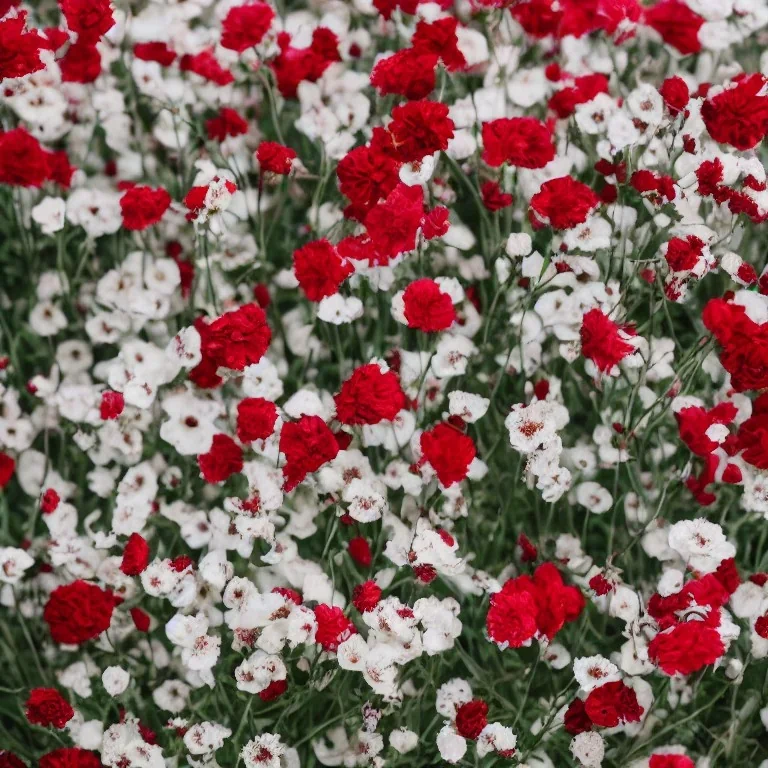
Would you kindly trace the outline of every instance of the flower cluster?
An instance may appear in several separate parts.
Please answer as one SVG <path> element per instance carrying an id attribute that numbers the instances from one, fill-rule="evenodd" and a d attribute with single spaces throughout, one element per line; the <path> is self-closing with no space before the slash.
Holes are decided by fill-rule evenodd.
<path id="1" fill-rule="evenodd" d="M 0 768 L 254 768 L 478 766 L 524 768 L 717 768 L 723 764 L 768 767 L 766 685 L 768 650 L 768 264 L 762 239 L 768 222 L 768 0 L 38 0 L 0 0 L 0 648 L 4 662 Z"/>

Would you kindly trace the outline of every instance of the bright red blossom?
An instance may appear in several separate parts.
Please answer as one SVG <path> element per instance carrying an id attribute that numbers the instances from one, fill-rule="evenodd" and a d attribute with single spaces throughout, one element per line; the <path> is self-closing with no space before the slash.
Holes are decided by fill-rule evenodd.
<path id="1" fill-rule="evenodd" d="M 236 6 L 230 9 L 222 24 L 221 46 L 225 48 L 241 53 L 247 49 L 259 44 L 269 30 L 275 15 L 274 11 L 268 4 L 261 2 L 250 2 L 243 5 Z"/>
<path id="2" fill-rule="evenodd" d="M 145 539 L 138 533 L 133 533 L 129 538 L 124 549 L 120 569 L 125 574 L 131 576 L 136 576 L 143 572 L 147 567 L 149 562 L 150 552 L 149 546 Z"/>
<path id="3" fill-rule="evenodd" d="M 421 278 L 409 284 L 403 294 L 404 315 L 409 327 L 429 333 L 440 331 L 449 328 L 457 318 L 452 299 L 448 294 L 443 292 L 435 281 L 429 278 Z"/>
<path id="4" fill-rule="evenodd" d="M 241 472 L 243 465 L 242 450 L 232 438 L 225 434 L 219 433 L 214 436 L 212 445 L 209 451 L 198 456 L 198 462 L 202 476 L 208 483 L 216 483 L 226 481 L 231 475 Z"/>
<path id="5" fill-rule="evenodd" d="M 372 363 L 358 367 L 344 383 L 335 398 L 337 420 L 344 424 L 355 425 L 368 424 L 372 425 L 385 421 L 392 421 L 400 410 L 406 407 L 407 402 L 397 375 L 391 371 L 382 371 L 379 365 Z"/>
<path id="6" fill-rule="evenodd" d="M 43 619 L 47 622 L 54 642 L 79 645 L 97 637 L 109 628 L 113 611 L 119 601 L 110 590 L 103 590 L 97 586 L 82 580 L 78 580 L 72 583 L 58 587 L 51 593 L 43 613 Z"/>
<path id="7" fill-rule="evenodd" d="M 74 716 L 74 710 L 55 688 L 36 688 L 31 690 L 25 705 L 26 718 L 30 723 L 40 725 L 44 727 L 51 726 L 61 730 Z"/>
<path id="8" fill-rule="evenodd" d="M 448 487 L 463 480 L 467 475 L 470 466 L 476 455 L 476 448 L 471 438 L 446 423 L 440 423 L 431 429 L 422 433 L 420 440 L 420 445 L 424 460 L 428 462 L 435 471 L 439 481 L 443 486 Z"/>

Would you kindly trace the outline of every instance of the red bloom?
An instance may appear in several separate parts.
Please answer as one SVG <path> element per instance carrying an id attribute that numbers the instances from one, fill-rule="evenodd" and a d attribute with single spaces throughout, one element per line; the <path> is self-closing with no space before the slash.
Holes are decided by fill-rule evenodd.
<path id="1" fill-rule="evenodd" d="M 364 568 L 368 568 L 372 562 L 372 554 L 369 542 L 365 537 L 359 536 L 350 540 L 348 544 L 348 551 L 350 556 L 356 563 Z"/>
<path id="2" fill-rule="evenodd" d="M 58 643 L 67 644 L 81 644 L 97 637 L 109 628 L 113 611 L 119 600 L 110 590 L 103 590 L 97 586 L 82 580 L 78 580 L 72 583 L 57 587 L 51 594 L 44 610 L 43 617 L 48 624 L 53 640 Z"/>
<path id="3" fill-rule="evenodd" d="M 608 317 L 599 309 L 595 308 L 589 311 L 583 316 L 580 334 L 583 355 L 594 363 L 598 370 L 604 373 L 610 372 L 614 366 L 634 351 L 635 347 L 626 340 L 627 334 L 627 326 L 621 326 L 617 324 Z"/>
<path id="4" fill-rule="evenodd" d="M 38 768 L 102 768 L 102 763 L 96 753 L 79 748 L 73 747 L 55 750 L 42 756 L 39 761 Z"/>
<path id="5" fill-rule="evenodd" d="M 145 539 L 138 533 L 133 533 L 129 538 L 124 549 L 120 569 L 125 574 L 129 576 L 135 576 L 140 574 L 148 567 L 150 552 L 149 546 Z"/>
<path id="6" fill-rule="evenodd" d="M 687 85 L 681 77 L 677 76 L 673 76 L 665 79 L 658 91 L 663 98 L 666 105 L 670 112 L 675 115 L 684 109 L 688 103 L 690 98 L 690 93 Z"/>
<path id="7" fill-rule="evenodd" d="M 702 256 L 705 243 L 700 239 L 692 235 L 688 235 L 685 239 L 677 237 L 672 238 L 667 244 L 665 258 L 672 272 L 686 272 L 692 270 L 698 263 Z"/>
<path id="8" fill-rule="evenodd" d="M 258 693 L 260 699 L 265 702 L 273 701 L 283 695 L 287 689 L 287 680 L 283 679 L 284 680 L 274 680 L 264 689 Z"/>
<path id="9" fill-rule="evenodd" d="M 548 180 L 530 200 L 530 218 L 534 227 L 539 228 L 547 224 L 557 230 L 572 228 L 584 222 L 600 202 L 599 198 L 591 188 L 569 176 Z"/>
<path id="10" fill-rule="evenodd" d="M 463 480 L 467 475 L 469 467 L 476 455 L 476 448 L 471 438 L 445 423 L 440 423 L 428 431 L 423 432 L 420 439 L 420 445 L 423 457 L 432 467 L 435 471 L 439 481 L 445 488 Z"/>
<path id="11" fill-rule="evenodd" d="M 398 376 L 392 371 L 383 372 L 376 363 L 359 366 L 344 383 L 335 398 L 337 420 L 348 425 L 377 424 L 383 421 L 392 421 L 400 410 L 406 407 L 407 401 L 401 387 Z"/>
<path id="12" fill-rule="evenodd" d="M 242 450 L 232 438 L 225 434 L 219 433 L 214 436 L 212 446 L 208 452 L 198 455 L 198 464 L 202 475 L 206 482 L 211 483 L 223 482 L 233 475 L 240 472 L 243 466 Z"/>
<path id="13" fill-rule="evenodd" d="M 39 187 L 49 178 L 50 171 L 48 153 L 41 147 L 40 143 L 23 128 L 17 128 L 0 134 L 0 184 L 6 184 L 14 186 Z"/>
<path id="14" fill-rule="evenodd" d="M 262 172 L 269 172 L 280 175 L 286 175 L 290 173 L 293 166 L 293 162 L 296 158 L 297 154 L 292 148 L 284 146 L 276 142 L 264 141 L 259 146 L 256 151 L 256 158 Z"/>
<path id="15" fill-rule="evenodd" d="M 635 32 L 635 27 L 642 15 L 642 9 L 637 0 L 598 0 L 596 10 L 596 20 L 609 36 L 614 37 L 614 43 L 618 45 L 634 36 Z"/>
<path id="16" fill-rule="evenodd" d="M 290 35 L 284 31 L 276 37 L 281 52 L 272 62 L 271 66 L 276 77 L 279 91 L 285 98 L 296 98 L 299 83 L 304 80 L 316 82 L 332 63 L 342 60 L 338 49 L 338 37 L 327 27 L 318 27 L 313 31 L 311 45 L 307 48 L 298 49 L 290 45 Z"/>
<path id="17" fill-rule="evenodd" d="M 362 220 L 369 209 L 388 195 L 399 184 L 398 163 L 386 154 L 369 147 L 356 147 L 339 161 L 336 171 L 339 181 L 339 189 L 352 203 L 344 213 L 349 217 Z"/>
<path id="18" fill-rule="evenodd" d="M 563 11 L 556 8 L 552 0 L 525 0 L 525 2 L 518 2 L 513 4 L 510 9 L 512 15 L 521 26 L 527 34 L 537 38 L 541 38 L 557 34 L 560 23 L 563 17 Z"/>
<path id="19" fill-rule="evenodd" d="M 230 9 L 222 24 L 221 46 L 225 48 L 241 53 L 247 49 L 258 45 L 269 30 L 275 15 L 274 11 L 268 4 L 261 2 L 250 2 L 244 5 L 234 7 Z"/>
<path id="20" fill-rule="evenodd" d="M 656 31 L 666 43 L 677 49 L 683 55 L 698 53 L 702 47 L 698 35 L 700 29 L 704 22 L 703 18 L 691 10 L 686 3 L 677 0 L 663 0 L 645 11 L 645 23 Z"/>
<path id="21" fill-rule="evenodd" d="M 484 123 L 482 127 L 483 150 L 482 159 L 492 167 L 498 167 L 505 163 L 515 167 L 534 169 L 543 168 L 555 157 L 555 148 L 550 130 L 541 122 L 533 118 L 519 117 L 517 118 L 502 118 Z"/>
<path id="22" fill-rule="evenodd" d="M 76 82 L 86 84 L 94 82 L 99 76 L 102 68 L 101 55 L 95 43 L 88 41 L 78 42 L 70 45 L 64 57 L 58 61 L 64 82 Z"/>
<path id="23" fill-rule="evenodd" d="M 578 105 L 590 101 L 600 93 L 608 93 L 608 80 L 604 74 L 589 74 L 575 78 L 572 86 L 565 87 L 553 95 L 548 102 L 549 108 L 555 112 L 559 118 L 563 119 L 572 115 Z"/>
<path id="24" fill-rule="evenodd" d="M 209 139 L 222 142 L 228 137 L 233 137 L 246 134 L 248 130 L 248 122 L 234 110 L 230 108 L 225 107 L 221 108 L 217 116 L 206 121 L 206 131 Z"/>
<path id="25" fill-rule="evenodd" d="M 624 723 L 639 722 L 644 711 L 637 700 L 637 696 L 634 690 L 621 681 L 614 681 L 602 685 L 592 690 L 585 701 L 585 713 L 595 725 L 606 727 L 614 727 Z"/>
<path id="26" fill-rule="evenodd" d="M 715 141 L 728 144 L 740 150 L 750 150 L 762 141 L 768 132 L 768 96 L 763 95 L 768 78 L 758 72 L 743 77 L 733 86 L 704 101 L 701 108 L 701 114 L 708 131 Z"/>
<path id="27" fill-rule="evenodd" d="M 9 16 L 0 22 L 0 79 L 21 77 L 30 73 L 38 71 L 44 67 L 39 55 L 40 50 L 48 47 L 47 42 L 36 30 L 26 31 L 26 24 L 27 12 L 23 11 L 14 16 Z"/>
<path id="28" fill-rule="evenodd" d="M 663 754 L 655 753 L 649 759 L 649 768 L 695 768 L 695 763 L 690 757 L 680 754 Z"/>
<path id="29" fill-rule="evenodd" d="M 438 53 L 414 48 L 408 48 L 396 52 L 378 61 L 371 72 L 370 81 L 380 95 L 397 94 L 411 100 L 425 99 L 435 88 L 436 80 L 435 71 L 439 58 Z"/>
<path id="30" fill-rule="evenodd" d="M 59 6 L 66 20 L 69 30 L 78 34 L 78 43 L 86 42 L 95 43 L 114 26 L 113 10 L 109 0 L 59 0 Z"/>
<path id="31" fill-rule="evenodd" d="M 239 441 L 246 443 L 269 437 L 274 431 L 278 415 L 277 409 L 274 403 L 263 398 L 256 397 L 254 398 L 246 398 L 239 402 L 237 409 L 237 433 Z"/>
<path id="32" fill-rule="evenodd" d="M 316 642 L 320 644 L 325 651 L 336 652 L 340 643 L 357 633 L 356 627 L 344 614 L 340 607 L 320 604 L 313 610 L 317 621 Z"/>
<path id="33" fill-rule="evenodd" d="M 69 188 L 71 183 L 71 179 L 76 169 L 75 167 L 70 165 L 68 157 L 66 152 L 62 150 L 47 153 L 49 175 L 49 180 L 54 182 L 65 188 Z"/>
<path id="34" fill-rule="evenodd" d="M 230 71 L 222 66 L 215 57 L 211 50 L 204 50 L 197 54 L 193 55 L 187 54 L 182 57 L 179 63 L 180 71 L 188 71 L 193 73 L 204 79 L 214 83 L 220 86 L 225 86 L 234 82 L 234 77 Z"/>
<path id="35" fill-rule="evenodd" d="M 57 509 L 60 502 L 60 495 L 52 488 L 48 488 L 42 495 L 40 503 L 40 509 L 43 514 L 50 514 Z"/>
<path id="36" fill-rule="evenodd" d="M 754 401 L 751 416 L 740 425 L 737 437 L 737 448 L 742 451 L 742 458 L 750 464 L 761 469 L 768 469 L 768 395 L 762 394 Z"/>
<path id="37" fill-rule="evenodd" d="M 352 602 L 359 612 L 366 612 L 372 610 L 378 603 L 381 598 L 382 591 L 375 581 L 369 580 L 361 584 L 354 587 L 352 595 Z"/>
<path id="38" fill-rule="evenodd" d="M 576 735 L 591 730 L 593 724 L 586 712 L 584 702 L 581 698 L 576 698 L 571 703 L 565 713 L 564 718 L 564 726 L 566 731 L 572 735 Z"/>
<path id="39" fill-rule="evenodd" d="M 456 319 L 456 314 L 451 296 L 441 291 L 439 285 L 433 280 L 429 278 L 421 278 L 409 284 L 403 294 L 404 313 L 408 326 L 429 333 L 445 330 L 451 326 Z"/>
<path id="40" fill-rule="evenodd" d="M 62 729 L 74 716 L 74 710 L 55 688 L 36 688 L 31 690 L 25 705 L 27 719 L 30 723 L 46 727 L 51 725 L 58 729 Z"/>
<path id="41" fill-rule="evenodd" d="M 11 456 L 4 452 L 0 451 L 0 489 L 5 488 L 8 484 L 14 473 L 15 467 L 15 461 Z"/>
<path id="42" fill-rule="evenodd" d="M 409 102 L 394 108 L 392 112 L 392 120 L 387 127 L 391 138 L 391 144 L 388 150 L 391 156 L 404 163 L 419 161 L 426 156 L 446 149 L 450 140 L 454 135 L 454 122 L 448 117 L 449 107 L 439 102 L 423 100 Z"/>
<path id="43" fill-rule="evenodd" d="M 512 204 L 514 200 L 513 196 L 508 193 L 504 193 L 497 182 L 493 181 L 487 181 L 482 184 L 481 189 L 482 202 L 485 208 L 492 212 L 500 210 Z"/>
<path id="44" fill-rule="evenodd" d="M 150 617 L 142 609 L 135 607 L 130 609 L 130 615 L 135 627 L 138 631 L 146 633 L 149 629 L 150 625 Z"/>
<path id="45" fill-rule="evenodd" d="M 524 562 L 534 562 L 538 557 L 538 551 L 536 547 L 525 534 L 521 532 L 518 537 L 517 544 L 521 551 L 521 560 Z"/>
<path id="46" fill-rule="evenodd" d="M 113 391 L 103 391 L 100 404 L 100 416 L 102 420 L 112 420 L 116 419 L 122 414 L 124 407 L 124 396 L 122 393 Z"/>
<path id="47" fill-rule="evenodd" d="M 419 185 L 410 186 L 399 183 L 390 193 L 385 201 L 374 206 L 365 216 L 364 223 L 372 246 L 377 254 L 376 263 L 384 264 L 401 253 L 413 250 L 416 246 L 418 229 L 424 222 L 424 206 L 422 189 Z"/>
<path id="48" fill-rule="evenodd" d="M 347 260 L 342 258 L 336 248 L 326 238 L 310 242 L 294 252 L 293 259 L 295 275 L 300 286 L 310 301 L 318 302 L 324 298 L 336 294 L 342 282 L 354 272 L 354 268 Z"/>
<path id="49" fill-rule="evenodd" d="M 715 663 L 725 652 L 725 647 L 718 631 L 707 622 L 690 620 L 678 624 L 658 634 L 649 644 L 649 658 L 668 675 L 679 674 L 688 675 L 698 671 L 704 667 Z"/>
<path id="50" fill-rule="evenodd" d="M 145 43 L 136 43 L 133 48 L 133 52 L 135 57 L 141 60 L 158 62 L 161 66 L 168 67 L 176 60 L 176 53 L 169 48 L 166 42 L 149 42 Z"/>
<path id="51" fill-rule="evenodd" d="M 242 306 L 233 311 L 225 313 L 208 326 L 203 342 L 203 354 L 213 360 L 216 366 L 241 371 L 247 366 L 259 362 L 265 353 L 271 341 L 271 332 L 266 320 L 266 314 L 258 304 L 251 303 Z"/>
<path id="52" fill-rule="evenodd" d="M 419 52 L 436 54 L 448 71 L 455 71 L 463 69 L 467 66 L 466 60 L 458 45 L 458 38 L 457 34 L 458 20 L 453 17 L 449 16 L 430 22 L 420 20 L 417 24 L 412 40 L 413 47 Z"/>
<path id="53" fill-rule="evenodd" d="M 706 457 L 718 447 L 719 443 L 713 441 L 705 434 L 709 428 L 716 424 L 728 425 L 734 420 L 737 414 L 737 407 L 729 402 L 723 402 L 708 410 L 699 406 L 691 406 L 683 408 L 675 414 L 681 438 L 692 452 L 699 456 Z"/>
<path id="54" fill-rule="evenodd" d="M 0 768 L 26 768 L 26 765 L 14 754 L 5 750 L 0 750 Z"/>
<path id="55" fill-rule="evenodd" d="M 661 174 L 657 174 L 648 170 L 641 170 L 633 173 L 630 182 L 631 186 L 640 193 L 648 195 L 649 199 L 657 205 L 676 199 L 676 191 L 674 187 L 674 181 L 671 177 Z"/>
<path id="56" fill-rule="evenodd" d="M 476 740 L 488 723 L 487 719 L 488 707 L 487 703 L 481 699 L 473 699 L 472 701 L 465 703 L 458 707 L 455 721 L 456 729 L 460 735 L 467 739 Z"/>
<path id="57" fill-rule="evenodd" d="M 284 489 L 287 493 L 297 486 L 309 473 L 314 472 L 337 455 L 339 448 L 333 433 L 319 416 L 311 416 L 303 415 L 298 421 L 285 424 L 281 431 L 279 449 L 286 457 L 286 463 L 283 469 L 284 481 Z"/>

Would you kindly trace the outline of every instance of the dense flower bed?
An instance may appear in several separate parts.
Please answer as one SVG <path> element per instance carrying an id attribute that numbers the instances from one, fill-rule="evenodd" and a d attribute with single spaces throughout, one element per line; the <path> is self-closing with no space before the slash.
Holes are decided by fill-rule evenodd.
<path id="1" fill-rule="evenodd" d="M 467 0 L 0 0 L 0 768 L 255 768 L 485 766 L 528 768 L 705 768 L 768 765 L 768 269 L 766 265 L 768 89 L 767 0 Z"/>

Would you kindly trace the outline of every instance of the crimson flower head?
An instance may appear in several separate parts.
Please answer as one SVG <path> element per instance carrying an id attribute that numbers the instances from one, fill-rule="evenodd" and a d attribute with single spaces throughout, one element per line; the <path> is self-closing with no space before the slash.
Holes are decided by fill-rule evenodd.
<path id="1" fill-rule="evenodd" d="M 23 11 L 14 16 L 9 16 L 0 22 L 0 80 L 7 78 L 18 78 L 40 70 L 44 66 L 40 58 L 40 50 L 48 47 L 47 41 L 35 30 L 27 30 L 26 26 L 27 12 Z"/>
<path id="2" fill-rule="evenodd" d="M 120 570 L 125 574 L 131 576 L 135 576 L 140 574 L 148 567 L 150 552 L 149 546 L 145 539 L 138 533 L 133 533 L 129 538 L 124 549 Z"/>
<path id="3" fill-rule="evenodd" d="M 622 681 L 607 682 L 592 690 L 585 701 L 585 713 L 595 725 L 611 728 L 626 723 L 639 722 L 644 711 L 637 698 L 636 692 Z"/>
<path id="4" fill-rule="evenodd" d="M 690 93 L 687 85 L 681 77 L 677 76 L 673 76 L 665 79 L 660 88 L 659 91 L 667 107 L 672 114 L 675 115 L 682 111 L 688 103 L 690 98 Z"/>
<path id="5" fill-rule="evenodd" d="M 32 724 L 40 725 L 45 727 L 51 726 L 61 730 L 74 716 L 74 709 L 61 695 L 58 690 L 51 688 L 36 688 L 31 690 L 25 706 L 27 720 Z"/>
<path id="6" fill-rule="evenodd" d="M 669 675 L 681 674 L 686 675 L 692 674 L 718 661 L 726 651 L 719 631 L 708 622 L 691 620 L 682 622 L 656 635 L 649 645 L 649 658 L 664 672 Z"/>
<path id="7" fill-rule="evenodd" d="M 286 456 L 286 463 L 283 468 L 284 490 L 289 493 L 310 473 L 317 470 L 326 463 L 335 458 L 339 450 L 334 434 L 320 417 L 303 415 L 298 421 L 284 424 L 280 435 L 279 450 Z"/>
<path id="8" fill-rule="evenodd" d="M 100 416 L 102 420 L 116 420 L 122 413 L 125 405 L 124 396 L 122 393 L 109 390 L 102 393 L 100 405 Z"/>
<path id="9" fill-rule="evenodd" d="M 263 398 L 245 398 L 238 403 L 237 410 L 237 434 L 240 441 L 245 443 L 268 438 L 274 431 L 278 415 L 277 408 L 274 403 Z"/>
<path id="10" fill-rule="evenodd" d="M 363 146 L 353 149 L 339 161 L 336 171 L 339 182 L 339 190 L 352 202 L 345 212 L 346 217 L 362 220 L 367 212 L 379 201 L 386 198 L 399 182 L 398 169 L 399 163 L 379 148 Z"/>
<path id="11" fill-rule="evenodd" d="M 147 186 L 133 186 L 126 191 L 121 198 L 120 203 L 123 219 L 123 225 L 126 229 L 134 231 L 141 231 L 159 222 L 171 203 L 171 197 L 165 189 L 153 189 Z"/>
<path id="12" fill-rule="evenodd" d="M 217 483 L 225 481 L 232 475 L 240 472 L 243 468 L 242 450 L 232 438 L 224 433 L 214 435 L 211 447 L 208 452 L 198 455 L 198 462 L 202 477 L 209 483 Z"/>
<path id="13" fill-rule="evenodd" d="M 348 551 L 351 558 L 359 565 L 365 568 L 369 567 L 372 562 L 372 554 L 369 542 L 365 537 L 359 536 L 350 540 L 348 544 Z"/>
<path id="14" fill-rule="evenodd" d="M 435 69 L 439 60 L 438 54 L 431 51 L 419 49 L 415 47 L 401 50 L 379 60 L 371 70 L 370 81 L 380 95 L 396 94 L 412 100 L 425 98 L 434 90 L 436 83 Z"/>
<path id="15" fill-rule="evenodd" d="M 768 132 L 768 97 L 765 93 L 768 80 L 762 73 L 754 73 L 744 77 L 713 96 L 705 100 L 701 108 L 701 115 L 712 138 L 719 142 L 731 145 L 737 149 L 744 151 L 752 149 L 763 140 Z"/>
<path id="16" fill-rule="evenodd" d="M 264 310 L 257 303 L 250 303 L 222 315 L 207 326 L 203 342 L 203 356 L 211 360 L 216 366 L 241 371 L 246 367 L 259 362 L 265 353 L 271 341 L 271 333 Z"/>
<path id="17" fill-rule="evenodd" d="M 109 628 L 113 611 L 119 600 L 110 590 L 104 590 L 95 585 L 82 580 L 57 587 L 51 594 L 44 609 L 43 617 L 49 627 L 53 640 L 58 643 L 79 645 L 97 637 Z"/>
<path id="18" fill-rule="evenodd" d="M 222 47 L 240 53 L 259 44 L 269 30 L 275 15 L 274 11 L 268 4 L 256 1 L 233 7 L 229 11 L 222 24 L 222 31 L 220 43 Z"/>
<path id="19" fill-rule="evenodd" d="M 530 218 L 534 227 L 538 228 L 547 225 L 557 230 L 568 229 L 584 223 L 593 210 L 599 206 L 600 199 L 590 187 L 568 175 L 544 182 L 538 192 L 530 200 Z"/>
<path id="20" fill-rule="evenodd" d="M 321 604 L 314 609 L 315 618 L 317 622 L 316 642 L 320 644 L 325 651 L 336 652 L 340 643 L 357 633 L 356 627 L 344 614 L 340 607 Z"/>
<path id="21" fill-rule="evenodd" d="M 326 239 L 321 239 L 308 243 L 294 252 L 293 258 L 294 272 L 299 285 L 309 300 L 317 302 L 338 292 L 339 287 L 354 271 L 353 266 L 341 256 L 335 246 Z"/>
<path id="22" fill-rule="evenodd" d="M 693 11 L 688 5 L 680 0 L 662 0 L 644 11 L 644 18 L 645 24 L 655 30 L 667 44 L 675 48 L 680 54 L 687 55 L 698 53 L 703 48 L 699 37 L 699 31 L 704 23 L 704 19 Z"/>
<path id="23" fill-rule="evenodd" d="M 227 68 L 223 67 L 215 57 L 212 50 L 205 50 L 195 55 L 187 54 L 182 57 L 179 63 L 179 68 L 183 71 L 190 72 L 208 81 L 220 86 L 225 86 L 234 82 L 234 76 Z"/>
<path id="24" fill-rule="evenodd" d="M 15 460 L 8 454 L 0 450 L 0 489 L 1 489 L 7 486 L 14 473 L 15 467 Z"/>
<path id="25" fill-rule="evenodd" d="M 41 757 L 38 764 L 38 768 L 102 768 L 102 764 L 100 759 L 96 753 L 76 747 L 66 747 L 47 753 Z"/>
<path id="26" fill-rule="evenodd" d="M 95 43 L 115 25 L 112 6 L 109 0 L 59 0 L 59 6 L 66 20 L 69 30 L 77 34 L 79 43 L 87 42 Z"/>
<path id="27" fill-rule="evenodd" d="M 352 604 L 362 613 L 372 610 L 378 603 L 381 599 L 382 591 L 375 581 L 369 580 L 354 588 L 352 595 Z"/>
<path id="28" fill-rule="evenodd" d="M 520 117 L 516 118 L 502 118 L 484 123 L 482 127 L 483 149 L 482 159 L 492 167 L 498 167 L 505 163 L 515 167 L 534 169 L 546 166 L 555 156 L 555 148 L 549 128 L 535 118 Z"/>
<path id="29" fill-rule="evenodd" d="M 439 102 L 423 100 L 421 101 L 412 101 L 396 107 L 392 111 L 392 120 L 388 126 L 391 143 L 387 150 L 392 157 L 404 163 L 419 161 L 426 156 L 446 149 L 450 140 L 454 135 L 454 122 L 450 119 L 448 106 Z"/>
<path id="30" fill-rule="evenodd" d="M 268 172 L 280 175 L 286 175 L 290 173 L 293 166 L 293 162 L 297 157 L 297 153 L 291 148 L 276 142 L 268 141 L 263 141 L 256 150 L 256 159 L 262 172 Z"/>
<path id="31" fill-rule="evenodd" d="M 29 187 L 40 187 L 50 176 L 50 168 L 49 155 L 41 146 L 38 140 L 32 136 L 24 128 L 18 128 L 5 132 L 0 132 L 0 184 Z"/>
<path id="32" fill-rule="evenodd" d="M 383 371 L 378 364 L 372 363 L 358 367 L 344 383 L 340 391 L 334 398 L 336 406 L 336 419 L 342 423 L 350 425 L 377 424 L 383 421 L 393 421 L 400 410 L 406 407 L 406 397 L 402 390 L 398 376 L 392 371 Z"/>
<path id="33" fill-rule="evenodd" d="M 461 736 L 468 739 L 476 740 L 487 724 L 488 704 L 481 699 L 473 699 L 472 701 L 465 703 L 458 707 L 455 721 L 456 729 Z"/>
<path id="34" fill-rule="evenodd" d="M 420 440 L 420 445 L 424 459 L 430 464 L 435 471 L 440 482 L 445 488 L 463 480 L 467 475 L 469 467 L 476 455 L 476 448 L 471 438 L 445 423 L 440 423 L 431 429 L 422 433 Z"/>
<path id="35" fill-rule="evenodd" d="M 437 282 L 429 278 L 421 278 L 408 285 L 403 294 L 404 314 L 408 327 L 413 328 L 429 333 L 445 330 L 453 324 L 457 317 L 451 296 L 441 290 Z"/>
<path id="36" fill-rule="evenodd" d="M 580 333 L 583 355 L 594 363 L 598 370 L 604 373 L 610 372 L 614 366 L 630 354 L 634 352 L 635 348 L 628 340 L 633 334 L 628 333 L 628 327 L 618 325 L 599 309 L 595 308 L 587 312 L 583 317 Z"/>
<path id="37" fill-rule="evenodd" d="M 226 138 L 239 136 L 247 133 L 248 129 L 248 122 L 237 112 L 232 108 L 223 107 L 215 117 L 207 120 L 205 124 L 207 134 L 209 139 L 223 142 Z"/>

